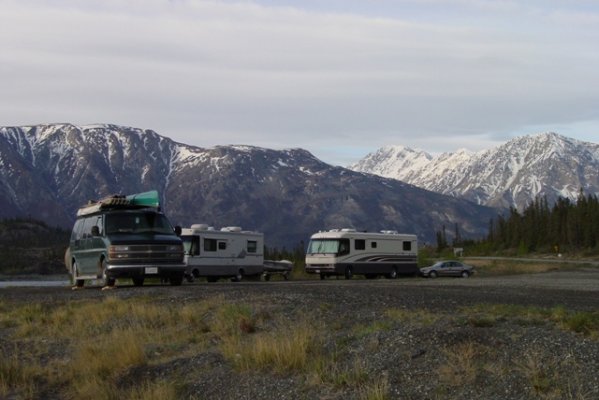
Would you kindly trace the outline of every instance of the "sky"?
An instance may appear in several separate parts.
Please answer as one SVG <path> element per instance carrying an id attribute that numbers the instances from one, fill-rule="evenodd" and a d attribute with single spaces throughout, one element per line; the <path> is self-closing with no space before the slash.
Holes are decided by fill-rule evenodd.
<path id="1" fill-rule="evenodd" d="M 200 147 L 241 144 L 278 149 L 303 147 L 327 163 L 345 166 L 386 145 L 402 145 L 434 153 L 449 152 L 464 148 L 475 151 L 496 146 L 518 136 L 551 131 L 581 140 L 599 143 L 599 1 L 569 0 L 266 0 L 238 1 L 158 0 L 0 0 L 0 127 L 62 122 L 80 125 L 106 123 L 149 129 L 176 141 Z"/>

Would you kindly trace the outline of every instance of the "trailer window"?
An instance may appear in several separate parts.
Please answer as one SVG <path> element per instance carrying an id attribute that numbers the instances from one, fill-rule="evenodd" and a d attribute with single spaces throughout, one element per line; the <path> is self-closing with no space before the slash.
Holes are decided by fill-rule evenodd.
<path id="1" fill-rule="evenodd" d="M 249 241 L 248 239 L 247 244 L 247 252 L 250 253 L 256 253 L 257 251 L 257 241 Z"/>
<path id="2" fill-rule="evenodd" d="M 217 250 L 217 243 L 216 239 L 206 239 L 208 238 L 204 239 L 204 251 L 209 251 L 213 252 Z"/>
<path id="3" fill-rule="evenodd" d="M 410 241 L 404 241 L 403 244 L 403 250 L 406 251 L 411 251 L 412 247 L 412 242 Z"/>
<path id="4" fill-rule="evenodd" d="M 354 245 L 355 250 L 365 250 L 365 240 L 363 239 L 356 239 Z"/>
<path id="5" fill-rule="evenodd" d="M 371 248 L 377 248 L 377 242 L 373 242 L 375 241 L 371 242 Z"/>
<path id="6" fill-rule="evenodd" d="M 219 241 L 218 244 L 218 249 L 221 250 L 226 250 L 227 245 L 226 242 L 222 241 Z"/>

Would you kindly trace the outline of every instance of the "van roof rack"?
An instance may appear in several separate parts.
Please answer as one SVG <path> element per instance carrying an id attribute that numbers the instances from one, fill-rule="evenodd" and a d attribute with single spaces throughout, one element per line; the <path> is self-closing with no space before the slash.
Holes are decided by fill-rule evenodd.
<path id="1" fill-rule="evenodd" d="M 160 211 L 160 206 L 158 193 L 155 189 L 151 191 L 129 195 L 113 195 L 97 200 L 91 200 L 77 211 L 77 217 L 92 214 L 102 210 L 113 209 L 135 209 L 152 207 Z"/>

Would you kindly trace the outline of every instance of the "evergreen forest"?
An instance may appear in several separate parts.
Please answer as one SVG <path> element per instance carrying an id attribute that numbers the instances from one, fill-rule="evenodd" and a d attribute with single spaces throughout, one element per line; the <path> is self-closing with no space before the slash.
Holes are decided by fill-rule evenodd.
<path id="1" fill-rule="evenodd" d="M 478 242 L 474 241 L 461 244 L 478 253 L 497 253 L 522 255 L 535 252 L 544 253 L 588 255 L 599 253 L 599 200 L 596 195 L 585 195 L 581 189 L 576 201 L 561 197 L 550 207 L 546 198 L 537 198 L 521 212 L 514 208 L 510 209 L 508 213 L 490 221 L 487 237 Z"/>

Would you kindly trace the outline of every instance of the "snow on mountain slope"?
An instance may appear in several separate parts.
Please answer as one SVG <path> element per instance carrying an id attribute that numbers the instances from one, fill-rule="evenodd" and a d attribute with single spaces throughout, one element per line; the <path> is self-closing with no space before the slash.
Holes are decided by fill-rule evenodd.
<path id="1" fill-rule="evenodd" d="M 536 135 L 516 138 L 498 147 L 474 153 L 462 150 L 433 157 L 422 151 L 415 152 L 404 147 L 391 147 L 402 151 L 390 152 L 388 147 L 371 154 L 349 168 L 353 170 L 370 173 L 401 180 L 419 187 L 440 193 L 464 198 L 479 204 L 496 207 L 524 207 L 537 196 L 546 196 L 550 202 L 560 196 L 575 199 L 581 187 L 586 193 L 599 194 L 599 145 L 568 138 L 552 132 Z M 421 154 L 414 163 L 412 156 L 414 153 Z"/>
<path id="2" fill-rule="evenodd" d="M 356 172 L 324 163 L 304 149 L 274 150 L 242 145 L 199 148 L 175 142 L 152 131 L 112 125 L 75 126 L 69 123 L 23 127 L 0 127 L 0 217 L 29 216 L 41 219 L 52 225 L 64 226 L 72 223 L 77 208 L 89 200 L 116 193 L 133 193 L 157 189 L 161 195 L 163 208 L 173 223 L 186 226 L 196 223 L 207 223 L 214 226 L 240 226 L 265 232 L 269 245 L 292 246 L 319 230 L 348 227 L 373 231 L 387 229 L 417 233 L 422 240 L 431 241 L 440 227 L 458 224 L 464 236 L 477 237 L 485 233 L 488 219 L 496 215 L 495 210 L 455 198 L 424 190 L 399 181 Z"/>

